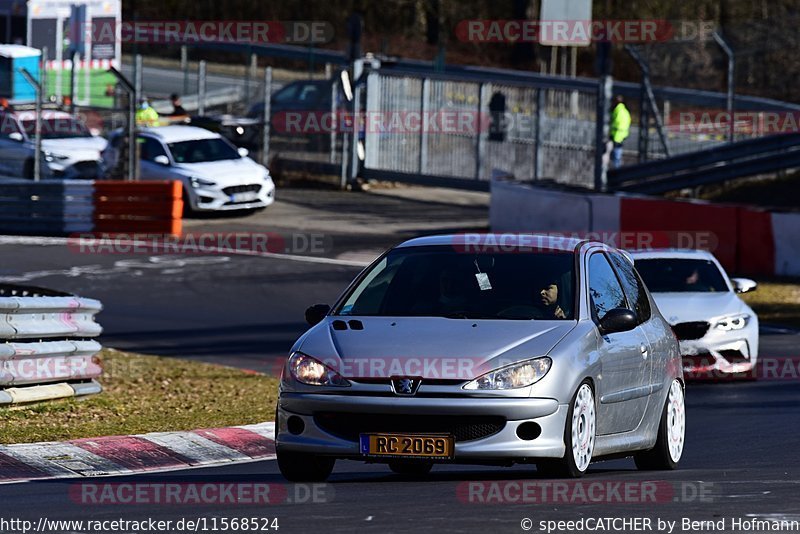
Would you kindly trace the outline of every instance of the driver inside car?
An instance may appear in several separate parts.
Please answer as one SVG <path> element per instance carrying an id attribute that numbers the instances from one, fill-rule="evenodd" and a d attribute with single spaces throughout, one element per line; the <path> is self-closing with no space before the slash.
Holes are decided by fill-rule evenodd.
<path id="1" fill-rule="evenodd" d="M 544 309 L 545 314 L 545 318 L 566 319 L 566 314 L 559 304 L 559 288 L 558 283 L 554 280 L 553 280 L 543 285 L 539 292 L 539 300 Z"/>

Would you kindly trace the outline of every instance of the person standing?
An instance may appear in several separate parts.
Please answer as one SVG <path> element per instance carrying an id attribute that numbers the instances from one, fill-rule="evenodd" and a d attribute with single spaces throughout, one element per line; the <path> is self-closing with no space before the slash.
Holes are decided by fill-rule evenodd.
<path id="1" fill-rule="evenodd" d="M 151 106 L 147 98 L 142 98 L 139 102 L 138 110 L 136 112 L 135 119 L 137 127 L 154 127 L 159 125 L 159 115 Z"/>
<path id="2" fill-rule="evenodd" d="M 617 95 L 614 100 L 614 105 L 610 119 L 610 140 L 613 144 L 612 155 L 612 161 L 614 168 L 619 168 L 622 163 L 623 142 L 629 136 L 631 123 L 631 116 L 629 111 L 625 105 L 621 95 Z"/>

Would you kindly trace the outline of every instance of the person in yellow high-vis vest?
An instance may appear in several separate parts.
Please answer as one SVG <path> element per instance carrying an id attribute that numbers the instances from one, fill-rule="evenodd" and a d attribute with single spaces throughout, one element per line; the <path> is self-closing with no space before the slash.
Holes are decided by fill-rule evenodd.
<path id="1" fill-rule="evenodd" d="M 613 144 L 612 155 L 612 162 L 615 168 L 619 168 L 622 163 L 622 149 L 625 139 L 629 136 L 631 123 L 631 116 L 629 111 L 625 105 L 622 97 L 618 95 L 614 100 L 614 105 L 610 119 L 610 140 Z"/>
<path id="2" fill-rule="evenodd" d="M 159 125 L 159 115 L 150 105 L 147 99 L 140 100 L 138 108 L 135 115 L 136 126 L 141 128 L 148 127 L 154 127 Z"/>

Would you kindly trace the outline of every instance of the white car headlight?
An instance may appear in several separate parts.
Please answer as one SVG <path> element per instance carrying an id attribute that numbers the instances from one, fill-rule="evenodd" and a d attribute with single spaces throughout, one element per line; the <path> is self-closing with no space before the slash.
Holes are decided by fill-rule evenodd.
<path id="1" fill-rule="evenodd" d="M 542 357 L 513 364 L 485 374 L 466 384 L 462 389 L 473 390 L 500 390 L 520 388 L 529 386 L 541 380 L 551 368 L 552 360 L 548 357 Z"/>
<path id="2" fill-rule="evenodd" d="M 747 314 L 740 314 L 731 316 L 718 320 L 714 327 L 716 329 L 725 331 L 742 330 L 748 323 L 751 316 Z"/>
<path id="3" fill-rule="evenodd" d="M 196 177 L 192 177 L 190 180 L 191 186 L 194 188 L 213 186 L 217 186 L 216 182 Z"/>
<path id="4" fill-rule="evenodd" d="M 292 378 L 303 384 L 321 386 L 350 386 L 349 382 L 337 372 L 314 358 L 299 352 L 296 352 L 290 356 L 287 366 Z"/>
<path id="5" fill-rule="evenodd" d="M 45 160 L 49 162 L 56 161 L 62 161 L 67 160 L 71 157 L 69 156 L 63 155 L 45 151 L 44 154 Z"/>

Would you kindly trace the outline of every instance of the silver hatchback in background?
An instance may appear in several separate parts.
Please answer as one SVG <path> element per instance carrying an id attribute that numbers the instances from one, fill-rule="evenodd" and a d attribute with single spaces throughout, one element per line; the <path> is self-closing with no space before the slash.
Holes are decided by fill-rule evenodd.
<path id="1" fill-rule="evenodd" d="M 279 467 L 286 478 L 295 481 L 325 480 L 332 471 L 336 458 L 387 463 L 394 472 L 424 474 L 436 463 L 536 464 L 538 469 L 552 475 L 581 476 L 595 459 L 633 455 L 639 468 L 674 469 L 683 453 L 685 431 L 684 388 L 678 343 L 637 274 L 629 257 L 600 243 L 538 236 L 489 234 L 427 237 L 408 241 L 388 251 L 362 272 L 332 308 L 319 304 L 308 309 L 305 317 L 314 326 L 296 342 L 282 372 L 276 422 L 276 441 Z"/>

